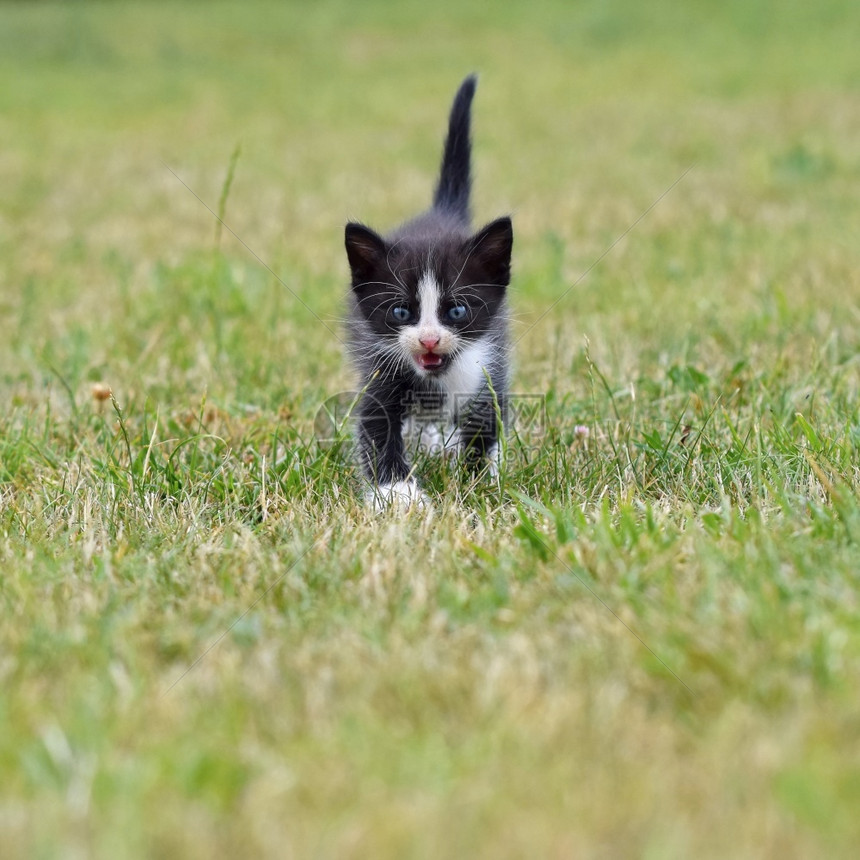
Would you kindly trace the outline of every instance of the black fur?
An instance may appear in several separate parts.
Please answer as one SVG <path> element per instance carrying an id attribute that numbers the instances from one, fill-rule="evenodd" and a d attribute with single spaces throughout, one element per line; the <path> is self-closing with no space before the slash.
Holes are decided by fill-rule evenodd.
<path id="1" fill-rule="evenodd" d="M 465 79 L 455 97 L 449 119 L 449 128 L 444 147 L 439 180 L 434 197 L 434 208 L 456 215 L 467 226 L 470 222 L 470 209 L 469 202 L 471 187 L 471 170 L 470 166 L 471 134 L 470 126 L 471 106 L 477 83 L 476 77 L 472 75 Z"/>
<path id="2" fill-rule="evenodd" d="M 478 464 L 497 442 L 496 402 L 504 410 L 508 379 L 506 289 L 509 283 L 513 236 L 510 218 L 501 217 L 473 234 L 470 227 L 470 109 L 477 82 L 474 75 L 464 80 L 453 102 L 433 207 L 384 237 L 364 225 L 352 222 L 345 226 L 345 245 L 352 275 L 348 329 L 350 351 L 365 393 L 358 407 L 358 442 L 361 461 L 368 479 L 381 486 L 408 479 L 410 472 L 401 431 L 404 419 L 434 403 L 460 430 L 460 446 L 468 459 Z M 421 307 L 422 294 L 427 303 L 437 298 L 436 307 Z M 424 348 L 436 336 L 438 346 Z"/>

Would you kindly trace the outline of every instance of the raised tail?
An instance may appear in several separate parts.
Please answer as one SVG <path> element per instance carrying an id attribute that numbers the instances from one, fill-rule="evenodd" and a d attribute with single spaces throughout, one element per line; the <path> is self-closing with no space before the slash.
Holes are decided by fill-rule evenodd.
<path id="1" fill-rule="evenodd" d="M 458 216 L 467 224 L 470 220 L 470 195 L 471 179 L 470 156 L 471 149 L 470 130 L 470 120 L 471 106 L 477 83 L 476 75 L 470 75 L 462 83 L 454 99 L 450 113 L 448 133 L 444 146 L 439 179 L 434 198 L 434 207 Z"/>

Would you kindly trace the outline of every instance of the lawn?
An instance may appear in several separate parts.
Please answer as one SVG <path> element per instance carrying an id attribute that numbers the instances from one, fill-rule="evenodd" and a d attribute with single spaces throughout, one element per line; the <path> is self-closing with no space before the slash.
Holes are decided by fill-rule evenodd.
<path id="1" fill-rule="evenodd" d="M 639 858 L 852 858 L 860 841 L 860 207 L 860 10 L 853 0 L 769 3 L 501 2 L 296 3 L 0 3 L 0 839 L 3 857 Z M 500 480 L 475 480 L 446 463 L 421 464 L 432 509 L 379 515 L 365 507 L 346 432 L 328 433 L 321 407 L 356 387 L 341 344 L 347 274 L 342 225 L 354 217 L 385 231 L 429 204 L 450 97 L 468 72 L 480 72 L 474 122 L 477 220 L 512 213 L 515 231 L 512 305 L 520 420 L 510 431 Z"/>

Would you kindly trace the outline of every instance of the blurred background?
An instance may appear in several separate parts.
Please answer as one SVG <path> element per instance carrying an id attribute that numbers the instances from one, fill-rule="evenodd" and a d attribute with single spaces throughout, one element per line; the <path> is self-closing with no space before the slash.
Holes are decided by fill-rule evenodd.
<path id="1" fill-rule="evenodd" d="M 858 840 L 857 575 L 860 311 L 860 6 L 856 0 L 651 0 L 208 2 L 0 2 L 0 718 L 0 840 L 2 856 L 288 856 L 405 857 L 458 856 L 854 857 Z M 342 225 L 355 218 L 385 231 L 429 205 L 452 95 L 468 72 L 481 76 L 474 112 L 475 220 L 514 215 L 514 391 L 545 397 L 548 442 L 512 471 L 511 496 L 482 485 L 461 504 L 455 477 L 438 476 L 440 518 L 381 525 L 364 511 L 346 466 L 316 450 L 312 421 L 321 403 L 354 385 L 339 338 L 347 281 Z M 170 697 L 163 694 L 204 653 L 207 657 Z"/>
<path id="2" fill-rule="evenodd" d="M 286 362 L 303 360 L 290 345 L 294 323 L 313 319 L 259 262 L 269 266 L 319 314 L 337 324 L 346 278 L 341 225 L 354 217 L 385 231 L 429 204 L 450 99 L 465 73 L 480 73 L 474 125 L 477 221 L 512 212 L 516 229 L 515 311 L 524 326 L 577 280 L 666 190 L 672 189 L 522 346 L 540 384 L 547 340 L 579 350 L 592 312 L 613 315 L 607 330 L 636 324 L 644 341 L 674 322 L 682 342 L 702 319 L 728 332 L 755 310 L 776 319 L 787 295 L 802 314 L 822 308 L 808 280 L 846 281 L 846 259 L 856 265 L 856 191 L 860 170 L 860 54 L 855 50 L 860 14 L 854 2 L 587 2 L 439 2 L 406 2 L 169 3 L 0 3 L 0 322 L 5 382 L 14 382 L 14 365 L 29 379 L 48 361 L 68 367 L 68 384 L 109 373 L 118 356 L 170 348 L 149 338 L 159 323 L 192 338 L 219 338 L 231 315 L 256 312 L 270 328 L 267 343 Z M 241 290 L 168 270 L 214 249 L 216 212 L 235 147 L 241 147 L 224 212 L 226 222 L 253 254 L 224 229 L 219 250 L 241 270 Z M 340 353 L 318 326 L 305 353 L 337 372 Z M 603 346 L 593 330 L 604 359 L 621 370 L 638 354 Z M 575 343 L 552 333 L 562 322 Z M 150 386 L 164 370 L 147 365 Z M 75 355 L 87 340 L 89 356 Z"/>

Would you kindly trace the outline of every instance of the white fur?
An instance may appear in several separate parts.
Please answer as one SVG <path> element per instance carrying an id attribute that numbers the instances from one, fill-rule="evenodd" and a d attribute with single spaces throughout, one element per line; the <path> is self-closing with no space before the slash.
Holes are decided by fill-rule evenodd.
<path id="1" fill-rule="evenodd" d="M 451 403 L 451 408 L 455 410 L 463 406 L 480 391 L 486 380 L 484 369 L 488 367 L 493 351 L 493 345 L 485 341 L 479 340 L 468 345 L 453 359 L 450 367 L 439 379 L 439 383 L 448 396 L 446 399 Z"/>
<path id="2" fill-rule="evenodd" d="M 438 319 L 442 288 L 431 274 L 425 273 L 418 282 L 419 304 L 419 318 L 416 324 L 402 327 L 399 336 L 400 348 L 413 358 L 425 352 L 426 348 L 420 341 L 439 340 L 433 351 L 442 355 L 456 353 L 446 371 L 432 376 L 443 394 L 442 411 L 422 419 L 419 410 L 406 418 L 401 429 L 407 446 L 431 454 L 452 455 L 458 450 L 461 436 L 456 426 L 457 415 L 481 390 L 486 382 L 486 371 L 493 356 L 494 344 L 483 340 L 470 343 L 458 352 L 459 335 L 442 324 Z M 415 362 L 414 369 L 420 376 L 431 376 Z"/>
<path id="3" fill-rule="evenodd" d="M 435 353 L 445 355 L 453 351 L 456 343 L 456 334 L 441 324 L 438 318 L 441 290 L 437 281 L 429 274 L 425 274 L 419 279 L 418 290 L 420 310 L 418 322 L 413 325 L 403 326 L 398 337 L 402 350 L 413 357 L 428 351 L 421 341 L 431 341 L 438 340 L 438 344 L 432 348 Z M 415 369 L 423 374 L 427 372 L 416 365 Z"/>
<path id="4" fill-rule="evenodd" d="M 452 424 L 440 425 L 437 421 L 422 419 L 420 415 L 410 415 L 403 420 L 402 427 L 402 435 L 407 449 L 432 456 L 442 455 L 447 456 L 455 454 L 459 450 L 460 438 L 460 430 Z M 437 419 L 443 416 L 432 416 Z"/>
<path id="5" fill-rule="evenodd" d="M 498 479 L 500 471 L 501 461 L 501 450 L 499 444 L 494 444 L 487 453 L 487 473 L 490 478 L 494 479 Z"/>
<path id="6" fill-rule="evenodd" d="M 368 500 L 377 512 L 381 512 L 391 507 L 401 511 L 405 511 L 414 508 L 423 508 L 431 506 L 429 498 L 420 488 L 414 479 L 408 479 L 380 485 L 370 490 Z"/>
<path id="7" fill-rule="evenodd" d="M 428 273 L 424 273 L 418 281 L 418 291 L 420 311 L 418 328 L 426 333 L 437 333 L 436 330 L 440 327 L 438 321 L 438 314 L 441 291 L 440 286 L 434 277 Z"/>
<path id="8" fill-rule="evenodd" d="M 442 432 L 436 423 L 419 420 L 416 416 L 410 415 L 402 422 L 402 434 L 404 441 L 408 448 L 432 455 L 440 454 L 444 450 L 445 442 Z"/>

